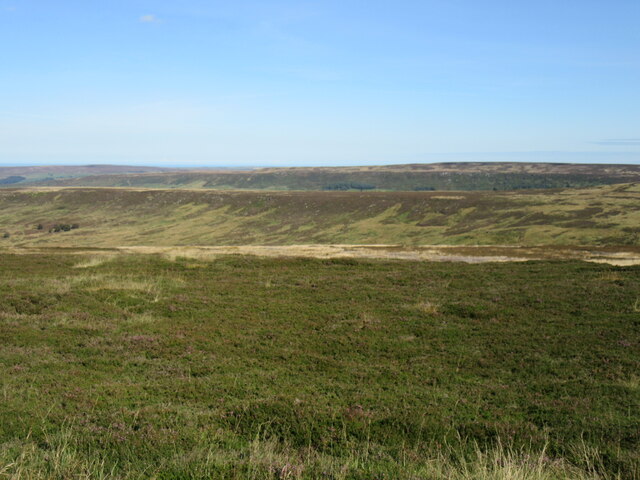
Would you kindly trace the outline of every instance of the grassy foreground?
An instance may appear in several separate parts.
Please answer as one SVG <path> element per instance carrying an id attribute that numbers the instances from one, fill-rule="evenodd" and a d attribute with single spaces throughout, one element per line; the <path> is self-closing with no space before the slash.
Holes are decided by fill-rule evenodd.
<path id="1" fill-rule="evenodd" d="M 640 479 L 640 267 L 621 268 L 577 262 L 541 262 L 472 265 L 434 263 L 225 257 L 213 261 L 124 254 L 113 258 L 6 254 L 0 256 L 0 478 L 442 479 Z"/>

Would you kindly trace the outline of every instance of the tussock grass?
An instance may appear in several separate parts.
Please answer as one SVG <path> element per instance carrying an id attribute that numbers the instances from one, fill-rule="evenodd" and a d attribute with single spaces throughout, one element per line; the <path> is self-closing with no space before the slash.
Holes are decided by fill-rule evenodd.
<path id="1" fill-rule="evenodd" d="M 583 456 L 580 466 L 563 459 L 550 457 L 544 450 L 537 452 L 506 448 L 499 444 L 488 451 L 477 447 L 471 455 L 453 448 L 403 450 L 399 452 L 401 460 L 386 455 L 374 445 L 364 451 L 353 451 L 341 456 L 332 456 L 309 449 L 295 449 L 271 439 L 257 439 L 242 447 L 228 448 L 199 446 L 189 452 L 160 459 L 158 463 L 141 469 L 132 456 L 120 466 L 109 465 L 99 452 L 89 453 L 76 444 L 73 432 L 69 430 L 55 436 L 47 435 L 44 445 L 30 441 L 0 445 L 0 478 L 15 480 L 30 479 L 58 479 L 79 478 L 83 479 L 148 478 L 207 478 L 261 480 L 274 479 L 307 479 L 328 478 L 336 480 L 346 480 L 354 478 L 392 478 L 400 480 L 426 479 L 477 480 L 624 480 L 637 477 L 602 473 L 602 461 L 599 452 L 586 449 L 578 453 Z"/>
<path id="2" fill-rule="evenodd" d="M 90 291 L 105 290 L 131 290 L 145 292 L 151 294 L 159 293 L 165 280 L 161 278 L 146 278 L 134 275 L 113 275 L 102 273 L 83 273 L 83 274 L 41 278 L 36 281 L 32 279 L 6 279 L 0 280 L 0 285 L 4 284 L 11 287 L 58 294 L 64 294 L 76 290 L 86 290 Z M 180 279 L 171 279 L 171 282 L 180 282 Z"/>
<path id="3" fill-rule="evenodd" d="M 203 249 L 187 248 L 171 248 L 162 252 L 163 257 L 171 261 L 176 261 L 181 259 L 194 260 L 201 262 L 209 262 L 214 260 L 219 256 L 214 252 L 207 251 Z"/>
<path id="4" fill-rule="evenodd" d="M 100 460 L 100 455 L 91 456 L 79 450 L 75 444 L 73 431 L 69 429 L 64 429 L 54 434 L 44 433 L 44 441 L 41 446 L 32 441 L 7 443 L 0 446 L 0 479 L 17 480 L 47 480 L 56 479 L 105 480 L 115 478 L 113 467 L 110 472 L 106 467 L 104 460 Z"/>
<path id="5" fill-rule="evenodd" d="M 93 256 L 86 259 L 74 265 L 74 268 L 90 268 L 99 266 L 114 259 L 114 255 L 108 256 L 101 255 L 99 256 Z"/>
<path id="6" fill-rule="evenodd" d="M 133 458 L 119 468 L 114 465 L 110 469 L 101 454 L 93 455 L 79 448 L 72 429 L 65 429 L 55 435 L 45 434 L 43 445 L 30 441 L 3 444 L 0 453 L 0 478 L 11 480 L 69 479 L 74 478 L 85 479 L 144 478 L 167 478 L 167 472 L 180 477 L 258 480 L 281 479 L 301 480 L 306 479 L 329 478 L 335 480 L 346 480 L 354 478 L 392 478 L 400 480 L 426 479 L 471 480 L 623 480 L 623 477 L 597 474 L 600 452 L 585 449 L 581 451 L 583 466 L 574 465 L 563 459 L 549 457 L 545 450 L 534 452 L 504 447 L 499 441 L 494 448 L 484 451 L 476 445 L 470 455 L 452 448 L 402 450 L 400 463 L 379 451 L 374 444 L 367 450 L 351 452 L 347 455 L 338 457 L 320 453 L 312 449 L 295 449 L 273 439 L 257 437 L 245 446 L 232 449 L 201 446 L 184 455 L 161 459 L 158 465 L 150 466 L 142 471 L 136 468 Z"/>
<path id="7" fill-rule="evenodd" d="M 128 314 L 126 318 L 126 322 L 132 325 L 139 325 L 152 324 L 159 321 L 162 318 L 149 312 L 144 312 L 142 313 L 136 313 Z"/>
<path id="8" fill-rule="evenodd" d="M 631 390 L 640 391 L 640 376 L 638 375 L 631 375 L 628 379 L 624 379 L 619 383 L 623 386 Z"/>
<path id="9" fill-rule="evenodd" d="M 432 315 L 436 315 L 440 313 L 440 306 L 438 303 L 426 300 L 414 304 L 414 308 L 421 312 L 425 314 Z"/>
<path id="10" fill-rule="evenodd" d="M 90 291 L 105 290 L 130 290 L 139 291 L 150 294 L 159 294 L 162 282 L 159 279 L 143 278 L 135 276 L 128 276 L 124 275 L 120 276 L 89 275 L 87 276 L 78 278 L 76 282 L 72 281 L 71 283 Z"/>

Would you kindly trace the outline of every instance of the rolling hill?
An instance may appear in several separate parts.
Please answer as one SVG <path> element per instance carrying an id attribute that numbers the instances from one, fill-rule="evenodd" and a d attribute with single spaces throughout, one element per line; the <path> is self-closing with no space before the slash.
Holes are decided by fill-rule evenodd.
<path id="1" fill-rule="evenodd" d="M 137 172 L 103 172 L 99 175 L 88 174 L 86 169 L 74 176 L 71 172 L 63 179 L 30 179 L 29 183 L 52 186 L 167 188 L 242 189 L 255 190 L 387 190 L 392 191 L 469 190 L 512 190 L 516 189 L 584 187 L 640 181 L 640 165 L 564 164 L 497 162 L 481 163 L 445 163 L 355 167 L 266 168 L 249 170 L 165 169 Z"/>
<path id="2" fill-rule="evenodd" d="M 7 238 L 0 239 L 0 245 L 102 247 L 133 245 L 167 246 L 182 245 L 289 245 L 296 244 L 509 245 L 640 245 L 640 184 L 626 184 L 583 189 L 529 190 L 510 192 L 262 192 L 104 188 L 69 188 L 5 189 L 0 192 L 0 233 L 6 232 Z M 68 231 L 50 232 L 55 226 L 77 224 L 81 227 Z"/>
<path id="3" fill-rule="evenodd" d="M 27 183 L 51 181 L 72 178 L 76 179 L 86 176 L 94 176 L 121 174 L 160 173 L 172 171 L 176 169 L 156 167 L 143 166 L 103 165 L 75 165 L 71 166 L 57 165 L 48 165 L 46 166 L 0 166 L 0 186 L 14 185 L 21 183 Z"/>

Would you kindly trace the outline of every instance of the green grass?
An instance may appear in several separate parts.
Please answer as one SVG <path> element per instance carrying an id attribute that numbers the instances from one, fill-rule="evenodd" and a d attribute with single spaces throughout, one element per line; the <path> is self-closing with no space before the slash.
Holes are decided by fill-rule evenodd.
<path id="1" fill-rule="evenodd" d="M 509 192 L 269 192 L 230 192 L 114 189 L 0 190 L 0 234 L 8 233 L 10 238 L 0 238 L 0 246 L 94 246 L 152 245 L 165 246 L 190 245 L 384 244 L 418 245 L 439 244 L 475 245 L 640 245 L 640 188 L 636 183 L 585 189 Z M 80 229 L 62 233 L 48 233 L 54 223 L 80 224 Z"/>
<path id="2" fill-rule="evenodd" d="M 2 254 L 0 264 L 0 478 L 235 478 L 434 479 L 438 478 L 547 479 L 640 478 L 640 319 L 637 314 L 640 267 L 619 268 L 578 262 L 539 262 L 477 265 L 401 262 L 225 257 L 211 262 L 132 255 L 86 257 Z"/>

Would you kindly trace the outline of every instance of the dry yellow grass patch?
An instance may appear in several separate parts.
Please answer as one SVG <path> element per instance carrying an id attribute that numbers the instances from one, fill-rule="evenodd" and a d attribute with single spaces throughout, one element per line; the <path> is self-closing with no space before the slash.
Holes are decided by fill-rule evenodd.
<path id="1" fill-rule="evenodd" d="M 632 390 L 640 390 L 640 376 L 632 375 L 631 377 L 626 380 L 621 381 L 620 384 L 625 387 Z"/>
<path id="2" fill-rule="evenodd" d="M 125 290 L 141 292 L 153 296 L 153 301 L 156 302 L 160 299 L 165 283 L 170 281 L 172 285 L 180 284 L 184 284 L 184 280 L 177 278 L 166 279 L 162 277 L 152 278 L 145 278 L 133 276 L 119 275 L 112 275 L 88 274 L 65 279 L 69 282 L 69 289 L 74 288 L 79 288 L 90 291 L 109 290 Z"/>
<path id="3" fill-rule="evenodd" d="M 152 314 L 148 312 L 143 312 L 145 313 L 127 315 L 126 322 L 133 325 L 140 325 L 156 323 L 160 319 Z"/>
<path id="4" fill-rule="evenodd" d="M 423 313 L 431 315 L 435 315 L 439 314 L 440 305 L 434 302 L 426 300 L 418 303 L 414 305 L 414 308 Z"/>
<path id="5" fill-rule="evenodd" d="M 614 282 L 622 280 L 622 277 L 620 273 L 616 271 L 610 271 L 603 273 L 601 277 L 602 280 L 610 282 Z"/>
<path id="6" fill-rule="evenodd" d="M 416 340 L 417 337 L 414 335 L 403 335 L 398 338 L 403 341 L 410 342 Z"/>
<path id="7" fill-rule="evenodd" d="M 172 249 L 162 255 L 170 261 L 175 261 L 181 258 L 203 262 L 209 262 L 216 259 L 218 256 L 216 253 L 200 249 Z M 189 264 L 192 266 L 196 266 L 196 264 Z"/>
<path id="8" fill-rule="evenodd" d="M 74 268 L 89 268 L 99 266 L 109 261 L 113 260 L 114 255 L 105 256 L 104 254 L 100 256 L 94 256 L 86 259 L 74 265 Z"/>
<path id="9" fill-rule="evenodd" d="M 77 289 L 93 291 L 102 290 L 132 290 L 150 293 L 156 293 L 160 291 L 162 287 L 163 278 L 155 278 L 151 279 L 132 276 L 101 274 L 103 273 L 84 273 L 77 275 L 55 278 L 46 277 L 37 279 L 37 281 L 22 279 L 17 280 L 11 279 L 6 279 L 0 283 L 7 284 L 20 289 L 39 292 L 44 291 L 48 293 L 61 294 L 65 294 Z M 174 284 L 182 281 L 173 277 L 170 281 Z"/>
<path id="10" fill-rule="evenodd" d="M 361 313 L 358 328 L 359 330 L 365 329 L 372 328 L 381 322 L 374 316 L 366 312 Z"/>
<path id="11" fill-rule="evenodd" d="M 395 244 L 295 244 L 291 245 L 229 245 L 207 246 L 129 246 L 113 247 L 113 253 L 86 256 L 90 253 L 84 249 L 62 251 L 40 247 L 12 248 L 3 251 L 14 254 L 74 254 L 88 257 L 76 264 L 74 268 L 88 268 L 97 266 L 113 260 L 120 254 L 135 254 L 158 255 L 173 261 L 180 259 L 194 260 L 188 266 L 193 268 L 202 267 L 200 263 L 211 262 L 224 255 L 248 255 L 264 257 L 346 258 L 477 263 L 504 262 L 518 262 L 530 260 L 559 259 L 570 259 L 621 266 L 640 265 L 640 253 L 631 247 L 626 251 L 598 251 L 596 247 L 588 251 L 578 248 L 548 249 L 543 246 L 534 247 L 495 245 L 471 246 L 449 245 L 418 245 L 410 246 Z M 615 271 L 610 278 L 615 281 Z M 49 278 L 43 281 L 50 282 Z"/>

